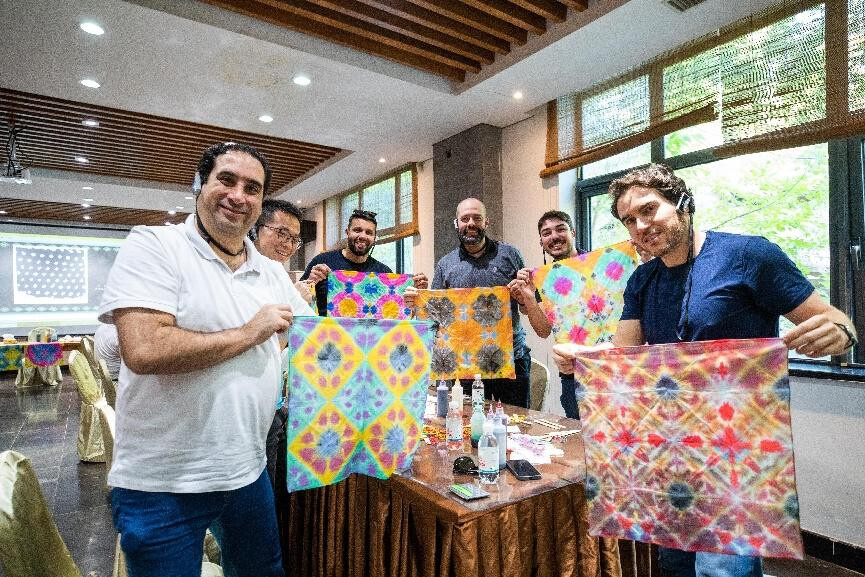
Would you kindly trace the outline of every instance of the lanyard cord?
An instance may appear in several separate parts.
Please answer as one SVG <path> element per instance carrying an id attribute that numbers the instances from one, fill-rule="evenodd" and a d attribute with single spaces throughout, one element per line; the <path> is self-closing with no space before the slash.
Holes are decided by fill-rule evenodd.
<path id="1" fill-rule="evenodd" d="M 195 219 L 198 229 L 204 238 L 206 242 L 211 243 L 222 252 L 230 256 L 234 257 L 238 256 L 244 252 L 246 248 L 245 245 L 245 241 L 241 249 L 236 252 L 230 251 L 220 243 L 214 239 L 206 229 L 196 211 Z"/>

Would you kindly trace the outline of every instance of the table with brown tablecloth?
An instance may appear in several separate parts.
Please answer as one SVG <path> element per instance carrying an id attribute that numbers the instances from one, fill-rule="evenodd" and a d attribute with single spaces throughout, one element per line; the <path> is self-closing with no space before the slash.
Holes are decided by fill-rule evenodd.
<path id="1" fill-rule="evenodd" d="M 553 442 L 564 450 L 564 457 L 553 457 L 551 464 L 536 465 L 543 478 L 536 481 L 518 481 L 509 471 L 503 470 L 497 487 L 490 488 L 491 497 L 465 502 L 448 490 L 450 484 L 474 481 L 473 477 L 452 474 L 453 459 L 465 453 L 477 457 L 466 441 L 462 452 L 444 450 L 444 445 L 420 445 L 410 470 L 386 480 L 356 475 L 329 487 L 277 495 L 283 551 L 287 574 L 320 577 L 367 576 L 374 577 L 551 576 L 574 577 L 650 577 L 654 570 L 648 546 L 588 536 L 583 482 L 585 472 L 582 441 L 578 434 Z M 545 418 L 568 429 L 579 429 L 579 421 L 508 406 L 505 412 Z M 528 423 L 520 426 L 521 432 L 536 435 L 553 432 L 540 424 Z M 428 424 L 443 426 L 442 419 L 431 419 Z"/>

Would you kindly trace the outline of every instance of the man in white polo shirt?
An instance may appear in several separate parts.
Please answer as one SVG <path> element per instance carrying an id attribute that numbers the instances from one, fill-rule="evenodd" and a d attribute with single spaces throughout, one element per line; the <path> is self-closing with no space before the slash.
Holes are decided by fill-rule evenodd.
<path id="1" fill-rule="evenodd" d="M 120 533 L 130 576 L 187 576 L 199 574 L 205 530 L 214 522 L 222 528 L 222 547 L 239 577 L 283 576 L 272 490 L 265 471 L 265 440 L 281 383 L 279 354 L 295 311 L 308 310 L 280 264 L 263 257 L 245 235 L 258 217 L 271 175 L 266 159 L 255 149 L 235 142 L 210 146 L 198 164 L 196 210 L 183 224 L 161 227 L 135 227 L 127 238 L 110 273 L 100 310 L 100 320 L 117 325 L 123 361 L 119 378 L 114 458 L 109 477 L 115 526 Z"/>

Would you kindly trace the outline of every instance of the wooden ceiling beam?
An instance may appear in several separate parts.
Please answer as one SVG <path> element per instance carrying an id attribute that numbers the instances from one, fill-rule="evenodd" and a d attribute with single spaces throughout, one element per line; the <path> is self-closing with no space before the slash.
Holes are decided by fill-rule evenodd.
<path id="1" fill-rule="evenodd" d="M 328 34 L 326 39 L 335 41 L 346 32 L 353 33 L 369 40 L 439 62 L 445 65 L 476 73 L 480 71 L 480 63 L 474 58 L 469 58 L 447 51 L 443 52 L 430 44 L 407 37 L 403 32 L 397 33 L 378 24 L 373 24 L 346 14 L 306 0 L 257 0 L 258 2 L 297 16 L 307 18 L 333 30 L 335 34 Z"/>
<path id="2" fill-rule="evenodd" d="M 491 64 L 494 60 L 493 51 L 470 43 L 462 39 L 370 5 L 354 0 L 315 0 L 318 4 L 346 12 L 357 18 L 367 22 L 427 43 L 447 51 L 452 52 L 477 61 L 483 64 Z"/>
<path id="3" fill-rule="evenodd" d="M 512 3 L 541 16 L 546 19 L 559 23 L 565 21 L 567 14 L 567 7 L 563 4 L 555 0 L 510 0 Z"/>
<path id="4" fill-rule="evenodd" d="M 505 0 L 459 0 L 463 3 L 518 27 L 538 35 L 543 34 L 546 30 L 546 19 L 512 2 Z"/>
<path id="5" fill-rule="evenodd" d="M 499 54 L 506 54 L 510 51 L 511 47 L 508 41 L 492 35 L 440 14 L 413 4 L 407 0 L 360 0 L 365 4 L 374 6 L 406 19 L 429 27 L 446 34 L 458 37 L 465 41 Z"/>
<path id="6" fill-rule="evenodd" d="M 522 45 L 527 41 L 527 31 L 515 25 L 497 18 L 475 8 L 469 6 L 458 0 L 410 0 L 415 4 L 473 27 L 510 42 Z"/>
<path id="7" fill-rule="evenodd" d="M 240 5 L 230 0 L 204 0 L 208 3 L 233 11 L 307 34 L 318 36 L 324 39 L 423 70 L 439 76 L 443 76 L 457 82 L 462 82 L 465 78 L 465 70 L 428 59 L 413 53 L 380 43 L 363 36 L 331 26 L 299 14 L 287 12 L 256 0 L 250 0 Z"/>
<path id="8" fill-rule="evenodd" d="M 558 0 L 563 4 L 577 11 L 584 11 L 588 9 L 588 0 Z"/>

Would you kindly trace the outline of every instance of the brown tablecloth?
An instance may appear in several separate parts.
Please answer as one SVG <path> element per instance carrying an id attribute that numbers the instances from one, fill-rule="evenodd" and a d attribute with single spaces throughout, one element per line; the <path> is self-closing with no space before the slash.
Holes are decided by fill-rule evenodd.
<path id="1" fill-rule="evenodd" d="M 623 541 L 621 550 L 616 539 L 593 538 L 587 534 L 586 507 L 582 484 L 585 473 L 581 436 L 572 435 L 555 444 L 564 448 L 565 455 L 549 464 L 537 466 L 543 477 L 537 481 L 519 481 L 503 469 L 498 486 L 488 498 L 467 502 L 448 491 L 449 484 L 472 481 L 472 477 L 452 474 L 452 461 L 464 453 L 475 457 L 466 440 L 464 452 L 447 452 L 440 446 L 422 445 L 416 454 L 411 471 L 383 480 L 357 475 L 329 487 L 279 495 L 277 500 L 282 528 L 282 545 L 287 574 L 320 577 L 364 576 L 377 577 L 548 576 L 577 577 L 650 577 L 653 569 L 648 546 Z M 526 413 L 529 419 L 540 415 L 569 429 L 579 428 L 579 421 L 508 407 L 507 413 Z M 521 431 L 533 434 L 550 433 L 550 429 L 534 424 L 521 426 Z M 444 425 L 433 418 L 429 424 Z"/>

